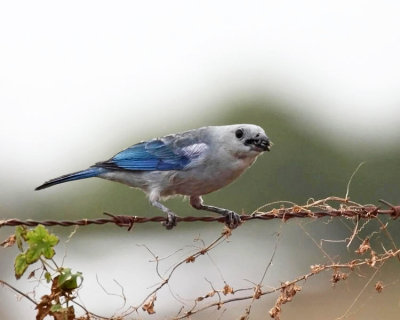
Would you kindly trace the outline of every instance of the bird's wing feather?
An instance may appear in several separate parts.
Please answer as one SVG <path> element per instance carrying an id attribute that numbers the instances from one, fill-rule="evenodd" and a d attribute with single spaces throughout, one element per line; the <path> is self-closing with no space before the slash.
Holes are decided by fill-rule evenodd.
<path id="1" fill-rule="evenodd" d="M 198 159 L 207 149 L 207 145 L 204 143 L 197 143 L 194 141 L 185 141 L 183 144 L 181 139 L 179 148 L 176 143 L 176 140 L 170 137 L 166 137 L 166 138 L 156 139 L 146 142 L 142 142 L 132 146 L 122 151 L 109 160 L 98 163 L 94 166 L 110 169 L 119 169 L 136 171 L 171 170 L 182 170 L 190 164 L 194 160 Z"/>

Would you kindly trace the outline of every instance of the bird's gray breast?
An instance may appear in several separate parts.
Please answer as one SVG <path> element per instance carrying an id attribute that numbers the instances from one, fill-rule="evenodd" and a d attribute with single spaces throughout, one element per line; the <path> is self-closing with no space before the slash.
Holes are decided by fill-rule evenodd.
<path id="1" fill-rule="evenodd" d="M 215 160 L 209 159 L 202 164 L 188 170 L 178 171 L 171 177 L 171 191 L 176 194 L 189 195 L 202 195 L 210 193 L 219 189 L 231 183 L 243 173 L 255 160 L 255 158 L 241 159 L 232 158 L 227 161 Z"/>

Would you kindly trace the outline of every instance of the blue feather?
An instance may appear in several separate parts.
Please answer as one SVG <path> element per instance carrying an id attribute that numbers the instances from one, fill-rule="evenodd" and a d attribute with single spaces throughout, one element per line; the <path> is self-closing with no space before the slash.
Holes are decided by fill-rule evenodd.
<path id="1" fill-rule="evenodd" d="M 36 188 L 35 190 L 40 190 L 58 184 L 71 181 L 89 178 L 98 176 L 99 175 L 104 172 L 105 172 L 105 169 L 96 167 L 91 167 L 91 168 L 77 172 L 65 175 L 62 176 L 48 181 Z"/>
<path id="2" fill-rule="evenodd" d="M 36 188 L 35 190 L 40 190 L 58 184 L 70 181 L 96 177 L 110 170 L 154 171 L 155 170 L 165 171 L 170 170 L 183 170 L 194 160 L 198 158 L 208 148 L 205 143 L 197 143 L 191 139 L 181 139 L 178 141 L 180 145 L 179 147 L 174 143 L 178 142 L 171 136 L 167 136 L 162 139 L 157 139 L 146 142 L 142 142 L 134 145 L 122 151 L 109 160 L 99 163 L 85 170 L 65 175 L 48 181 Z"/>
<path id="3" fill-rule="evenodd" d="M 162 170 L 182 170 L 190 163 L 191 159 L 188 155 L 180 152 L 178 148 L 174 147 L 171 143 L 167 143 L 159 139 L 139 143 L 128 148 L 119 153 L 109 160 L 104 162 L 97 163 L 96 166 L 108 169 L 119 169 L 143 171 Z"/>

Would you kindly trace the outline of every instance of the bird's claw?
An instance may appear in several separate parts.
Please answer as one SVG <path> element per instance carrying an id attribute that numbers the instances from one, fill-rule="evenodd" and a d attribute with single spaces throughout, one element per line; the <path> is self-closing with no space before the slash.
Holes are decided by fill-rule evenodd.
<path id="1" fill-rule="evenodd" d="M 162 222 L 162 225 L 166 227 L 167 230 L 169 230 L 176 226 L 177 224 L 177 217 L 174 213 L 170 212 L 168 212 L 166 221 Z"/>
<path id="2" fill-rule="evenodd" d="M 225 224 L 228 228 L 233 229 L 237 228 L 242 222 L 240 216 L 240 215 L 233 211 L 227 211 L 225 215 Z"/>

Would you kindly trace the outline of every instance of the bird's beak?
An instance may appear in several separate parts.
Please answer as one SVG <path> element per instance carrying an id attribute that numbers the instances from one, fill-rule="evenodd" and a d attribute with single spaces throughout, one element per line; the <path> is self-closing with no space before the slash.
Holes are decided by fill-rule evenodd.
<path id="1" fill-rule="evenodd" d="M 261 134 L 256 137 L 255 138 L 246 140 L 246 144 L 251 146 L 251 147 L 257 151 L 261 152 L 264 151 L 270 151 L 270 149 L 272 145 L 272 143 L 266 135 L 262 134 L 261 136 Z"/>
<path id="2" fill-rule="evenodd" d="M 270 151 L 271 145 L 271 143 L 269 139 L 259 139 L 255 141 L 254 145 L 258 148 L 262 149 L 264 151 Z"/>

